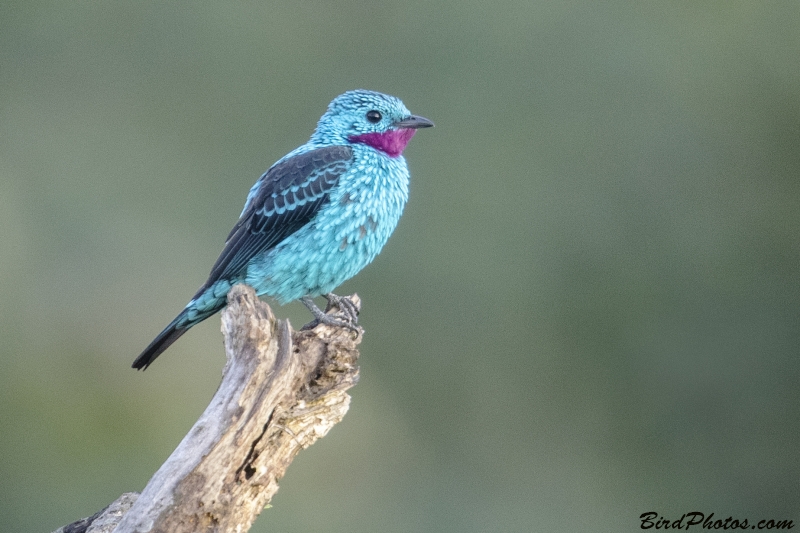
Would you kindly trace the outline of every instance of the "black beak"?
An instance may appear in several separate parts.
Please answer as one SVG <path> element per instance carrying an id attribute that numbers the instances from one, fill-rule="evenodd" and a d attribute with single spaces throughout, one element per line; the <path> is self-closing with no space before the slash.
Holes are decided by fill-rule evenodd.
<path id="1" fill-rule="evenodd" d="M 421 116 L 412 115 L 404 119 L 394 123 L 393 126 L 399 128 L 416 129 L 432 127 L 435 126 L 433 122 Z"/>

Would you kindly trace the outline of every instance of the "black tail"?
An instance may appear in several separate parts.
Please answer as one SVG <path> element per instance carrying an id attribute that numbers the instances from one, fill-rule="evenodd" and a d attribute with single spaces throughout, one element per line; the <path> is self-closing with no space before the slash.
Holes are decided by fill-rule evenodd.
<path id="1" fill-rule="evenodd" d="M 150 344 L 136 359 L 131 366 L 136 369 L 144 370 L 163 352 L 189 329 L 222 309 L 226 304 L 225 293 L 220 297 L 203 300 L 203 310 L 199 311 L 194 305 L 213 284 L 209 281 L 201 287 L 187 306 Z M 191 320 L 186 316 L 192 313 Z"/>
<path id="2" fill-rule="evenodd" d="M 150 344 L 136 359 L 131 366 L 136 369 L 144 370 L 164 351 L 190 328 L 194 323 L 190 324 L 182 328 L 176 326 L 179 320 L 183 318 L 185 311 L 175 318 Z"/>

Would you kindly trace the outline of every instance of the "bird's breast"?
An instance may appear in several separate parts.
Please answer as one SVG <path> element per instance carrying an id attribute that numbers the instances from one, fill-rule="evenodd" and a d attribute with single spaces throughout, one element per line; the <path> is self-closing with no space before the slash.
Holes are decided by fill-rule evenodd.
<path id="1" fill-rule="evenodd" d="M 352 171 L 343 177 L 335 194 L 331 196 L 330 208 L 336 223 L 334 229 L 340 252 L 344 252 L 349 248 L 356 248 L 357 252 L 370 256 L 369 261 L 377 253 L 392 233 L 398 222 L 408 198 L 408 172 L 405 162 L 402 158 L 381 157 L 368 152 L 354 167 Z"/>

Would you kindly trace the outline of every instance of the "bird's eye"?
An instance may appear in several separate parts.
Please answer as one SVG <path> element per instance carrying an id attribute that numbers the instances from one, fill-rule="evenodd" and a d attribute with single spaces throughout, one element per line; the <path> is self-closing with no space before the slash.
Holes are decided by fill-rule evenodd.
<path id="1" fill-rule="evenodd" d="M 374 124 L 380 122 L 382 118 L 382 114 L 378 111 L 374 110 L 370 110 L 372 111 L 367 112 L 366 117 L 369 122 Z"/>

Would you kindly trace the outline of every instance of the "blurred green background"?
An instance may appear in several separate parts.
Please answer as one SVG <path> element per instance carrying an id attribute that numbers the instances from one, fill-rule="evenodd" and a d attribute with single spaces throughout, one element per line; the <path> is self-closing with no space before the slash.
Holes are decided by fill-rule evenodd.
<path id="1" fill-rule="evenodd" d="M 0 512 L 0 532 L 49 531 L 101 509 L 124 491 L 140 490 L 205 408 L 219 381 L 224 358 L 217 316 L 194 329 L 143 374 L 129 364 L 203 283 L 254 181 L 275 160 L 307 139 L 330 99 L 350 88 L 368 88 L 393 94 L 438 126 L 419 133 L 406 152 L 412 174 L 411 199 L 398 229 L 376 262 L 336 292 L 363 297 L 362 375 L 348 416 L 327 437 L 298 457 L 252 531 L 404 532 L 409 531 L 633 531 L 648 510 L 673 519 L 692 510 L 751 521 L 800 517 L 800 2 L 655 2 L 409 1 L 404 3 L 61 1 L 4 2 L 0 8 Z M 298 303 L 276 309 L 298 327 L 311 317 Z"/>

